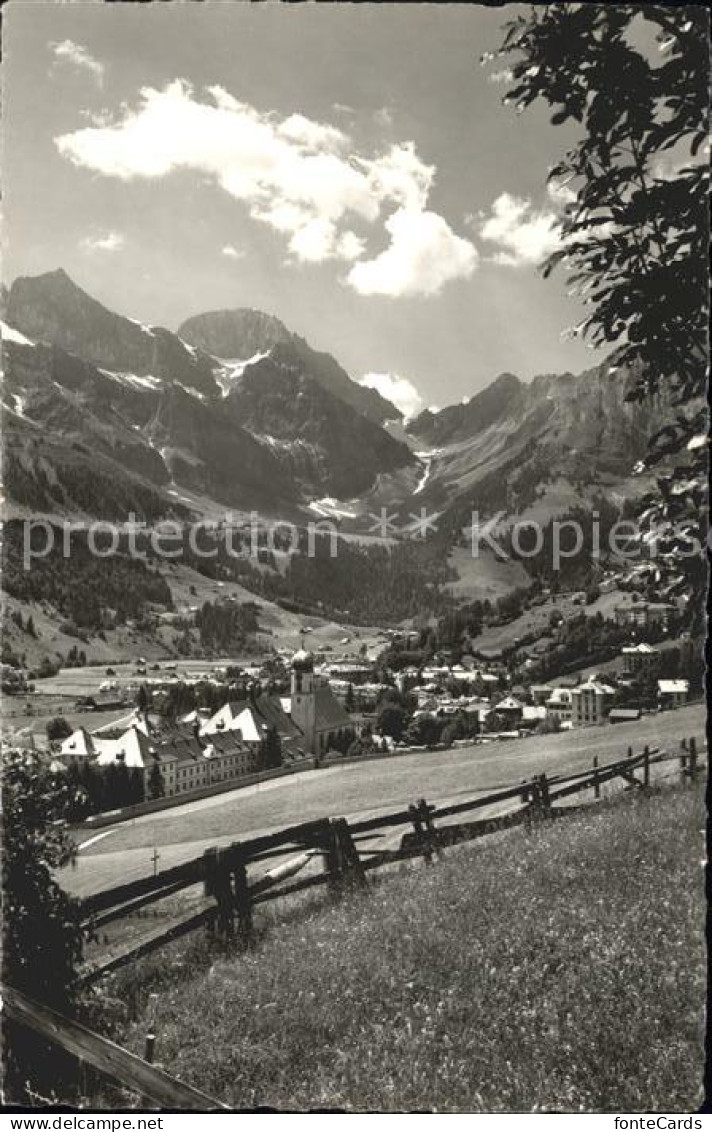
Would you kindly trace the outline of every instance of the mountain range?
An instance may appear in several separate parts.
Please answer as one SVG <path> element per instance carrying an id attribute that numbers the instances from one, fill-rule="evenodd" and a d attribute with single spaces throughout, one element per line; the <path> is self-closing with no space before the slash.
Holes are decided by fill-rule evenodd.
<path id="1" fill-rule="evenodd" d="M 9 509 L 120 519 L 132 511 L 147 519 L 219 508 L 286 516 L 334 513 L 356 528 L 381 505 L 455 512 L 469 505 L 487 511 L 554 513 L 604 493 L 623 497 L 631 492 L 630 476 L 662 414 L 661 406 L 629 404 L 624 397 L 634 377 L 603 364 L 580 374 L 541 375 L 526 384 L 513 374 L 502 374 L 468 401 L 404 422 L 398 410 L 377 392 L 355 382 L 331 355 L 318 351 L 269 313 L 246 309 L 207 312 L 188 319 L 176 331 L 142 324 L 107 309 L 59 270 L 14 281 L 2 300 L 4 371 L 3 412 L 5 490 Z"/>

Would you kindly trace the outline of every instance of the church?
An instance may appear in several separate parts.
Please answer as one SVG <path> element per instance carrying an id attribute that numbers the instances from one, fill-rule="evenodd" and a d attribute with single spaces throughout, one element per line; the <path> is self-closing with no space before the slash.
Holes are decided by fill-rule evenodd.
<path id="1" fill-rule="evenodd" d="M 294 656 L 291 663 L 291 697 L 285 697 L 282 705 L 303 735 L 305 747 L 308 752 L 317 756 L 325 754 L 332 746 L 339 732 L 354 735 L 354 728 L 350 717 L 334 695 L 326 680 L 314 674 L 314 656 L 309 652 L 301 648 Z"/>
<path id="2" fill-rule="evenodd" d="M 326 680 L 314 673 L 314 656 L 302 648 L 292 658 L 290 695 L 252 694 L 248 699 L 227 702 L 201 725 L 200 735 L 207 737 L 222 733 L 239 732 L 245 743 L 260 743 L 269 730 L 274 730 L 279 736 L 283 750 L 293 756 L 299 754 L 319 756 L 326 754 L 335 744 L 338 736 L 351 740 L 354 736 L 354 726 L 348 714 L 334 695 Z"/>

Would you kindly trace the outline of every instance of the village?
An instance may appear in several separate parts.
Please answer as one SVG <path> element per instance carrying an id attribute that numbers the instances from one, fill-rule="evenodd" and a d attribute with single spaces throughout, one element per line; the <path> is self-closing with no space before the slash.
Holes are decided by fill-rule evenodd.
<path id="1" fill-rule="evenodd" d="M 704 1127 L 694 1114 L 712 1111 L 706 935 L 709 913 L 707 654 L 709 562 L 709 20 L 702 6 L 600 4 L 96 4 L 14 0 L 6 14 L 5 275 L 0 305 L 3 503 L 0 585 L 0 706 L 2 870 L 1 1088 L 14 1128 L 69 1111 L 72 1128 L 166 1128 L 183 1113 L 508 1116 L 608 1115 L 615 1129 Z"/>
<path id="2" fill-rule="evenodd" d="M 526 661 L 515 670 L 502 657 L 485 662 L 474 652 L 462 652 L 457 661 L 438 652 L 425 664 L 406 663 L 415 643 L 414 635 L 385 632 L 381 648 L 328 656 L 306 648 L 276 650 L 260 662 L 182 665 L 179 673 L 175 662 L 147 666 L 143 656 L 122 672 L 109 667 L 94 694 L 79 697 L 72 706 L 82 721 L 72 728 L 63 711 L 47 723 L 47 742 L 31 744 L 43 747 L 50 765 L 84 788 L 85 803 L 77 818 L 143 803 L 165 805 L 172 799 L 198 797 L 282 773 L 358 759 L 453 747 L 472 747 L 475 758 L 478 745 L 582 728 L 635 723 L 645 714 L 677 709 L 699 694 L 685 673 L 685 641 L 677 651 L 676 676 L 669 676 L 669 642 L 650 643 L 637 639 L 648 607 L 633 606 L 635 622 L 626 608 L 620 618 L 630 624 L 634 643 L 624 644 L 603 671 L 580 672 L 540 682 L 525 679 Z M 92 727 L 93 714 L 108 720 Z"/>

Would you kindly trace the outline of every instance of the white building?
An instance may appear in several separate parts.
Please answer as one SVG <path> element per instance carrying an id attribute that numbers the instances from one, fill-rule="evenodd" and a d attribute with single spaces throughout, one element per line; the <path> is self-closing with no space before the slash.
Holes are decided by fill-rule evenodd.
<path id="1" fill-rule="evenodd" d="M 545 704 L 546 713 L 550 718 L 558 720 L 561 725 L 566 724 L 570 724 L 572 720 L 572 690 L 564 688 L 554 688 Z"/>
<path id="2" fill-rule="evenodd" d="M 602 683 L 591 677 L 587 682 L 571 690 L 572 702 L 572 726 L 577 727 L 598 724 L 604 721 L 607 716 L 612 704 L 615 691 L 611 686 Z"/>
<path id="3" fill-rule="evenodd" d="M 686 679 L 662 679 L 658 681 L 658 701 L 661 709 L 677 708 L 683 706 L 687 701 L 689 690 L 689 681 Z"/>
<path id="4" fill-rule="evenodd" d="M 652 646 L 642 642 L 636 645 L 624 647 L 621 652 L 624 671 L 630 674 L 641 672 L 650 672 L 656 670 L 660 663 L 660 651 Z"/>

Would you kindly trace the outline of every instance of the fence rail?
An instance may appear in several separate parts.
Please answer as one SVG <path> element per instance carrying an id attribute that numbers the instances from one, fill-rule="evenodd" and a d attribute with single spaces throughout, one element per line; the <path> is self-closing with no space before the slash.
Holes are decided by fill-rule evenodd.
<path id="1" fill-rule="evenodd" d="M 164 1071 L 76 1022 L 30 999 L 14 988 L 6 985 L 2 989 L 3 1010 L 9 1018 L 62 1048 L 101 1072 L 105 1076 L 141 1095 L 163 1108 L 200 1111 L 228 1108 L 200 1091 L 181 1082 Z"/>
<path id="2" fill-rule="evenodd" d="M 201 856 L 167 870 L 95 894 L 82 901 L 82 915 L 87 930 L 94 930 L 133 914 L 172 895 L 203 884 L 203 896 L 187 911 L 141 937 L 107 951 L 98 961 L 85 967 L 81 978 L 88 983 L 201 927 L 227 938 L 238 936 L 247 945 L 253 937 L 252 907 L 325 885 L 337 899 L 349 888 L 364 887 L 368 871 L 421 856 L 429 864 L 444 847 L 545 818 L 554 818 L 573 811 L 575 807 L 556 805 L 583 792 L 593 791 L 592 801 L 600 798 L 602 785 L 621 778 L 629 789 L 648 789 L 652 766 L 677 760 L 683 780 L 694 780 L 699 772 L 696 739 L 683 740 L 678 754 L 649 748 L 612 762 L 568 774 L 542 775 L 449 805 L 434 806 L 421 799 L 404 809 L 349 823 L 342 817 L 313 820 L 206 851 Z M 248 881 L 247 867 L 279 858 L 283 859 L 256 880 Z M 322 860 L 323 872 L 296 879 L 291 879 L 317 857 Z M 396 848 L 392 844 L 394 831 L 407 826 Z M 478 811 L 496 806 L 496 813 L 477 817 Z M 435 825 L 450 817 L 464 820 Z M 292 850 L 299 855 L 286 859 Z"/>

